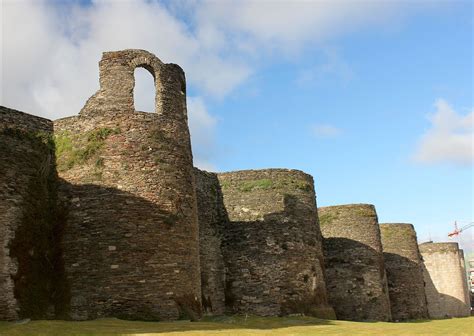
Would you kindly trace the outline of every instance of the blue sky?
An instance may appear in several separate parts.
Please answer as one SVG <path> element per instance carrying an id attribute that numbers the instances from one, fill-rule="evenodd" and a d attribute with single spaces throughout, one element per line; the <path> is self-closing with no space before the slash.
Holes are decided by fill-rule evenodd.
<path id="1" fill-rule="evenodd" d="M 1 104 L 50 118 L 76 114 L 98 87 L 98 61 L 102 51 L 129 48 L 147 49 L 165 61 L 179 64 L 186 70 L 188 85 L 188 105 L 195 161 L 202 168 L 219 171 L 280 167 L 300 169 L 314 176 L 319 206 L 349 203 L 371 203 L 375 205 L 381 222 L 409 222 L 415 225 L 420 240 L 445 240 L 454 220 L 473 221 L 473 6 L 471 1 L 344 1 L 295 3 L 243 1 L 239 3 L 199 1 L 80 1 L 76 2 L 26 1 L 20 3 L 7 0 L 3 6 L 2 95 Z M 153 95 L 151 75 L 136 70 L 136 109 L 152 110 Z M 474 230 L 462 234 L 463 248 L 472 249 Z M 21 28 L 16 22 L 28 22 Z"/>

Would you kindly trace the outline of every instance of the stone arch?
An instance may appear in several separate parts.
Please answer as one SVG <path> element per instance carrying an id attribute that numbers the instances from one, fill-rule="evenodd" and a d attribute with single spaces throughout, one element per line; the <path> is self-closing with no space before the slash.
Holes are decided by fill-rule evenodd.
<path id="1" fill-rule="evenodd" d="M 167 115 L 171 117 L 186 120 L 187 116 L 186 105 L 186 91 L 185 76 L 183 71 L 177 64 L 165 64 L 153 54 L 144 50 L 134 49 L 129 49 L 120 51 L 104 52 L 99 63 L 99 76 L 100 88 L 88 101 L 79 115 L 99 115 L 136 112 L 133 93 L 135 84 L 134 72 L 137 67 L 146 69 L 153 76 L 155 85 L 155 105 L 154 112 L 161 115 Z"/>
<path id="2" fill-rule="evenodd" d="M 134 68 L 133 79 L 134 81 L 132 95 L 133 93 L 133 98 L 134 110 L 138 112 L 138 111 L 150 113 L 156 113 L 156 109 L 158 102 L 160 98 L 158 94 L 157 81 L 155 77 L 155 73 L 151 67 L 139 65 Z"/>

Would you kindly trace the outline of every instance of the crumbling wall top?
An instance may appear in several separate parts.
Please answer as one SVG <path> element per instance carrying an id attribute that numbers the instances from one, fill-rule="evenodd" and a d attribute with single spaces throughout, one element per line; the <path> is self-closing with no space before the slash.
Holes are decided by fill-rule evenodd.
<path id="1" fill-rule="evenodd" d="M 420 252 L 428 254 L 435 253 L 443 253 L 450 252 L 459 253 L 459 246 L 457 242 L 447 242 L 439 243 L 427 242 L 419 245 L 420 251 Z"/>
<path id="2" fill-rule="evenodd" d="M 83 116 L 107 114 L 121 112 L 135 112 L 133 93 L 135 83 L 134 72 L 137 67 L 141 67 L 145 69 L 152 75 L 155 85 L 155 112 L 159 114 L 163 114 L 169 110 L 165 106 L 164 100 L 173 95 L 185 97 L 186 88 L 185 81 L 185 76 L 183 71 L 177 64 L 166 64 L 153 54 L 145 50 L 133 49 L 127 49 L 125 50 L 104 52 L 99 63 L 100 81 L 100 88 L 88 101 L 79 114 Z"/>

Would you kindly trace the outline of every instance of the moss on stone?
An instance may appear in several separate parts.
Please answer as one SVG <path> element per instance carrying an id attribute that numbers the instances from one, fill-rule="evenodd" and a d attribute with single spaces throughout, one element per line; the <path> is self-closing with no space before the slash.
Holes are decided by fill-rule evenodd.
<path id="1" fill-rule="evenodd" d="M 330 224 L 335 220 L 337 219 L 337 216 L 335 214 L 327 213 L 325 214 L 319 215 L 319 220 L 320 226 L 324 226 Z"/>
<path id="2" fill-rule="evenodd" d="M 274 184 L 272 180 L 268 179 L 261 179 L 257 180 L 254 180 L 242 182 L 239 186 L 238 189 L 243 192 L 248 192 L 252 191 L 256 189 L 270 189 L 272 188 Z"/>
<path id="3" fill-rule="evenodd" d="M 77 165 L 81 165 L 94 158 L 95 160 L 95 167 L 98 168 L 103 167 L 103 158 L 101 161 L 98 156 L 105 143 L 105 141 L 111 134 L 120 134 L 120 129 L 104 128 L 99 128 L 80 135 L 73 136 L 68 132 L 66 131 L 56 134 L 54 138 L 54 142 L 56 150 L 58 169 L 60 171 L 66 171 Z"/>

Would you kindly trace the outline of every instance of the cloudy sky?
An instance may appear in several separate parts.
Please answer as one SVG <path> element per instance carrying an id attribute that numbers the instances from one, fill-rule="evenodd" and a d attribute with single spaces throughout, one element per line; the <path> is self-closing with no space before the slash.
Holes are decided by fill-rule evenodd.
<path id="1" fill-rule="evenodd" d="M 471 1 L 394 1 L 333 0 L 295 1 L 208 1 L 98 0 L 86 1 L 2 0 L 0 104 L 52 119 L 76 114 L 98 87 L 98 63 L 102 51 L 136 48 L 149 50 L 164 61 L 181 65 L 186 73 L 188 85 L 188 103 L 195 164 L 204 169 L 219 171 L 254 168 L 285 167 L 304 170 L 315 177 L 318 204 L 371 203 L 376 205 L 380 222 L 409 222 L 415 225 L 420 240 L 445 240 L 455 221 L 473 221 L 473 5 Z M 153 112 L 153 79 L 144 69 L 136 69 L 135 104 L 138 110 Z M 464 248 L 473 249 L 474 229 L 461 235 Z"/>

